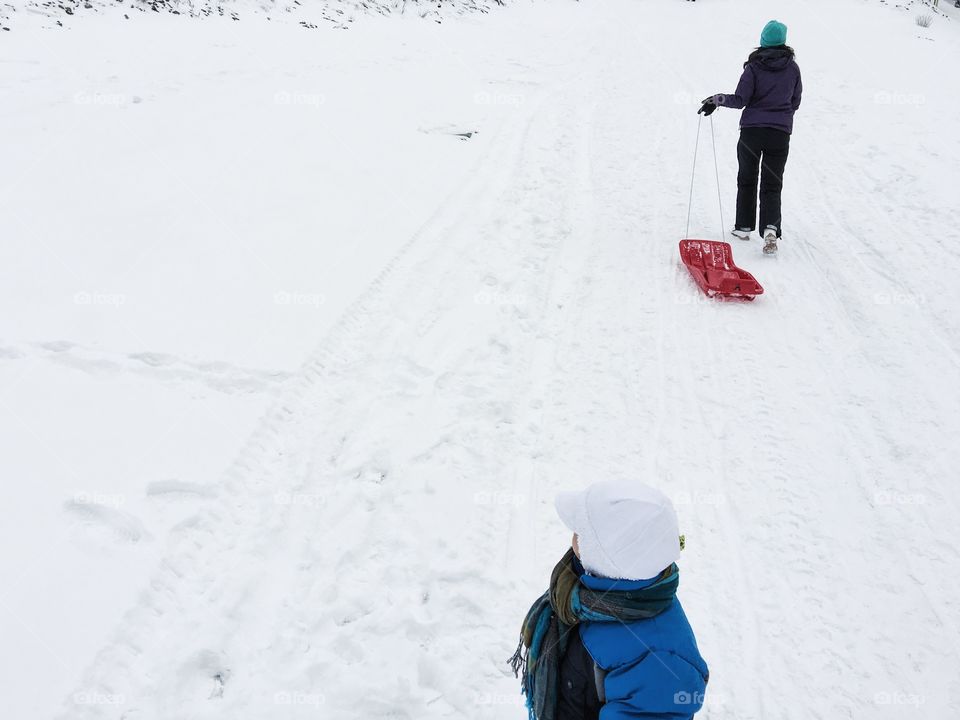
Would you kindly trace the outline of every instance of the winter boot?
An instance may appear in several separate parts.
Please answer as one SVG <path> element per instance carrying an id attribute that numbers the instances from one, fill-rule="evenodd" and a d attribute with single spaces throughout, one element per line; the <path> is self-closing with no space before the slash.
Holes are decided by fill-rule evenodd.
<path id="1" fill-rule="evenodd" d="M 752 230 L 748 229 L 741 228 L 735 227 L 731 232 L 732 235 L 742 240 L 750 240 Z"/>
<path id="2" fill-rule="evenodd" d="M 777 229 L 772 226 L 768 226 L 764 232 L 764 245 L 763 250 L 764 254 L 772 255 L 776 253 L 778 249 L 778 244 Z"/>

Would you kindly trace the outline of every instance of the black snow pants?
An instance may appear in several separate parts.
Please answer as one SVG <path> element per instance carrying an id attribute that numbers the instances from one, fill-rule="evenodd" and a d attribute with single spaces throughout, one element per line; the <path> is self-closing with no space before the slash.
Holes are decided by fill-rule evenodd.
<path id="1" fill-rule="evenodd" d="M 770 225 L 777 227 L 777 237 L 781 236 L 781 194 L 783 183 L 783 175 L 789 152 L 790 134 L 778 129 L 762 127 L 742 127 L 737 149 L 739 165 L 736 228 L 756 230 L 758 183 L 760 208 L 759 228 L 761 233 Z"/>

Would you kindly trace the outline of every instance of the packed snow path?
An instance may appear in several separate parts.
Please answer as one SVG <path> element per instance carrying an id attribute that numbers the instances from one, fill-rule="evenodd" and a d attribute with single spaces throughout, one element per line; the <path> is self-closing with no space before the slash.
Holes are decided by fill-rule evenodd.
<path id="1" fill-rule="evenodd" d="M 951 718 L 960 714 L 960 581 L 958 577 L 960 342 L 958 308 L 960 141 L 942 123 L 960 110 L 955 93 L 921 68 L 957 64 L 960 30 L 943 20 L 933 43 L 901 12 L 857 2 L 782 3 L 807 87 L 787 170 L 784 238 L 778 258 L 763 258 L 757 241 L 734 245 L 737 262 L 757 275 L 767 293 L 753 304 L 706 301 L 678 263 L 676 246 L 683 229 L 698 97 L 733 88 L 749 44 L 777 3 L 604 2 L 600 4 L 503 10 L 513 23 L 547 24 L 562 48 L 504 49 L 530 67 L 550 67 L 505 118 L 469 140 L 481 148 L 447 191 L 283 387 L 208 503 L 171 531 L 159 566 L 59 710 L 72 719 L 267 718 L 284 717 L 521 718 L 526 715 L 507 663 L 523 614 L 569 541 L 551 509 L 554 493 L 605 477 L 636 477 L 659 485 L 676 500 L 686 536 L 681 595 L 712 673 L 703 718 Z M 727 219 L 732 216 L 736 114 L 714 115 Z M 715 188 L 708 160 L 699 168 L 693 235 L 717 238 Z M 861 47 L 836 28 L 855 21 L 875 29 Z M 371 204 L 399 191 L 372 183 Z"/>

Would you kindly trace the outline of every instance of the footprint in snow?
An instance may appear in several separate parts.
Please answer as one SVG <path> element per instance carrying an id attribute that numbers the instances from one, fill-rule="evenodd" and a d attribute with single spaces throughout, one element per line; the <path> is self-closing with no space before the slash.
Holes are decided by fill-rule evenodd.
<path id="1" fill-rule="evenodd" d="M 149 352 L 132 353 L 128 357 L 132 359 L 137 360 L 153 367 L 159 367 L 172 365 L 176 363 L 178 359 L 174 356 L 162 353 Z"/>
<path id="2" fill-rule="evenodd" d="M 13 347 L 4 347 L 0 346 L 0 359 L 21 359 L 25 357 L 23 353 Z"/>
<path id="3" fill-rule="evenodd" d="M 226 685 L 232 675 L 224 654 L 206 649 L 202 649 L 193 654 L 189 659 L 180 666 L 176 679 L 177 694 L 187 698 L 204 699 L 223 698 Z"/>
<path id="4" fill-rule="evenodd" d="M 75 343 L 67 341 L 51 341 L 49 342 L 39 343 L 39 346 L 44 349 L 55 353 L 65 352 L 75 347 Z"/>
<path id="5" fill-rule="evenodd" d="M 75 497 L 65 503 L 65 509 L 83 525 L 89 528 L 106 530 L 121 540 L 133 544 L 137 543 L 143 540 L 149 541 L 153 538 L 140 521 L 134 516 L 110 504 L 81 497 Z"/>

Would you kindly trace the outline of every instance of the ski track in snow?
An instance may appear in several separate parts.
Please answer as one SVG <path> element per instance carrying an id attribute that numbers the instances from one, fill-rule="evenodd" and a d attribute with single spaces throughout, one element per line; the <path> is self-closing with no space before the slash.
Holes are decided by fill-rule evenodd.
<path id="1" fill-rule="evenodd" d="M 633 24 L 584 27 L 564 80 L 532 92 L 520 113 L 497 130 L 473 169 L 343 317 L 299 372 L 283 378 L 278 400 L 216 490 L 187 483 L 153 483 L 147 493 L 202 495 L 208 505 L 172 531 L 165 560 L 86 672 L 82 697 L 122 698 L 122 703 L 66 701 L 61 718 L 148 720 L 182 717 L 525 717 L 505 663 L 527 604 L 540 592 L 565 540 L 551 509 L 554 492 L 608 477 L 652 478 L 676 499 L 687 538 L 682 596 L 713 674 L 704 718 L 903 718 L 910 712 L 941 720 L 960 714 L 957 545 L 948 532 L 957 519 L 955 415 L 960 399 L 955 283 L 957 210 L 900 203 L 900 192 L 851 169 L 873 162 L 877 177 L 903 157 L 878 158 L 855 129 L 838 125 L 830 138 L 798 135 L 787 171 L 788 230 L 779 258 L 761 258 L 756 241 L 734 245 L 735 257 L 764 283 L 768 293 L 752 304 L 706 301 L 678 264 L 675 241 L 683 226 L 694 120 L 677 123 L 677 91 L 706 94 L 699 77 L 658 57 L 659 24 L 643 25 L 644 4 L 618 4 Z M 208 378 L 207 369 L 172 358 L 133 356 L 118 368 Z M 0 348 L 13 363 L 29 352 L 58 353 L 88 371 L 105 362 L 90 353 L 48 346 Z M 132 541 L 139 531 L 132 519 L 117 513 L 97 519 Z M 717 121 L 719 150 L 729 162 L 734 120 L 721 112 Z M 811 97 L 797 125 L 826 123 L 829 111 Z M 743 18 L 709 15 L 713 38 L 732 31 Z M 237 382 L 272 383 L 271 375 L 231 368 L 223 371 Z M 715 226 L 703 191 L 694 223 Z M 658 22 L 681 22 L 690 6 L 678 2 Z M 918 230 L 924 242 L 904 239 L 898 225 Z M 942 155 L 960 157 L 955 140 Z M 826 6 L 805 2 L 811 16 Z"/>

